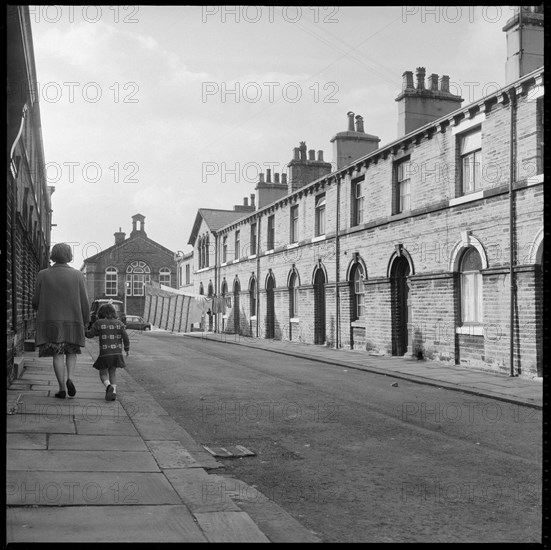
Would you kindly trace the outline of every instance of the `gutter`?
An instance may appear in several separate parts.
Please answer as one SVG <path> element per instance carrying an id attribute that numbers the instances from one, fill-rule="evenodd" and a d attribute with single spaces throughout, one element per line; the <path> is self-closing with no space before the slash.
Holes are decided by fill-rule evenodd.
<path id="1" fill-rule="evenodd" d="M 509 198 L 509 245 L 510 249 L 509 260 L 510 292 L 510 353 L 510 377 L 515 377 L 514 368 L 514 324 L 515 288 L 514 265 L 514 203 L 513 186 L 515 178 L 516 148 L 515 144 L 516 134 L 516 92 L 514 88 L 511 88 L 508 94 L 510 102 L 510 153 L 509 188 L 508 192 Z"/>

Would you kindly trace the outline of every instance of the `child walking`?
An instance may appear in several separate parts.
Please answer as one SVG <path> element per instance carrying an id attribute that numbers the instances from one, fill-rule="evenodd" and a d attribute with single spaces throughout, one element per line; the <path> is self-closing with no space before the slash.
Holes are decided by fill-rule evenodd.
<path id="1" fill-rule="evenodd" d="M 129 354 L 129 339 L 124 324 L 116 318 L 116 312 L 114 306 L 110 304 L 103 304 L 98 311 L 98 318 L 86 331 L 86 337 L 91 338 L 99 335 L 99 344 L 100 352 L 98 357 L 93 366 L 99 371 L 100 379 L 106 388 L 105 401 L 112 401 L 116 399 L 116 372 L 117 368 L 124 368 L 126 366 L 122 352 L 123 346 L 127 357 Z"/>

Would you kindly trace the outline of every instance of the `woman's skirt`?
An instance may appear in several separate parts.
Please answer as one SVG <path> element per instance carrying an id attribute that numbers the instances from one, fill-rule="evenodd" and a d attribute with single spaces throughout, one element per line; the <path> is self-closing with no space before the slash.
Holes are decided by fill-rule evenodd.
<path id="1" fill-rule="evenodd" d="M 81 347 L 77 344 L 63 342 L 61 343 L 51 343 L 39 344 L 39 357 L 52 357 L 56 355 L 77 354 L 81 354 Z"/>

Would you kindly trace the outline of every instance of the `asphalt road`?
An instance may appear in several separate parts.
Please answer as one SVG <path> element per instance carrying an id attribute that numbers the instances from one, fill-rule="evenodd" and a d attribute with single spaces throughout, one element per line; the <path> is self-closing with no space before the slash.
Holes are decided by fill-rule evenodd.
<path id="1" fill-rule="evenodd" d="M 224 343 L 154 331 L 134 334 L 127 370 L 198 443 L 209 446 L 243 445 L 256 453 L 255 457 L 220 459 L 225 465 L 224 473 L 245 481 L 280 505 L 325 542 L 541 542 L 541 462 L 542 420 L 540 411 L 493 400 L 363 372 Z"/>

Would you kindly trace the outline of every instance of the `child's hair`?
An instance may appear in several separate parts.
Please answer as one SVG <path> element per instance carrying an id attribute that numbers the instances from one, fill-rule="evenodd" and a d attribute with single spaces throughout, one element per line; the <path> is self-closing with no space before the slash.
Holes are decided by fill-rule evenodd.
<path id="1" fill-rule="evenodd" d="M 103 319 L 115 319 L 116 317 L 116 311 L 113 305 L 108 303 L 104 304 L 99 308 L 98 313 L 98 318 Z"/>

